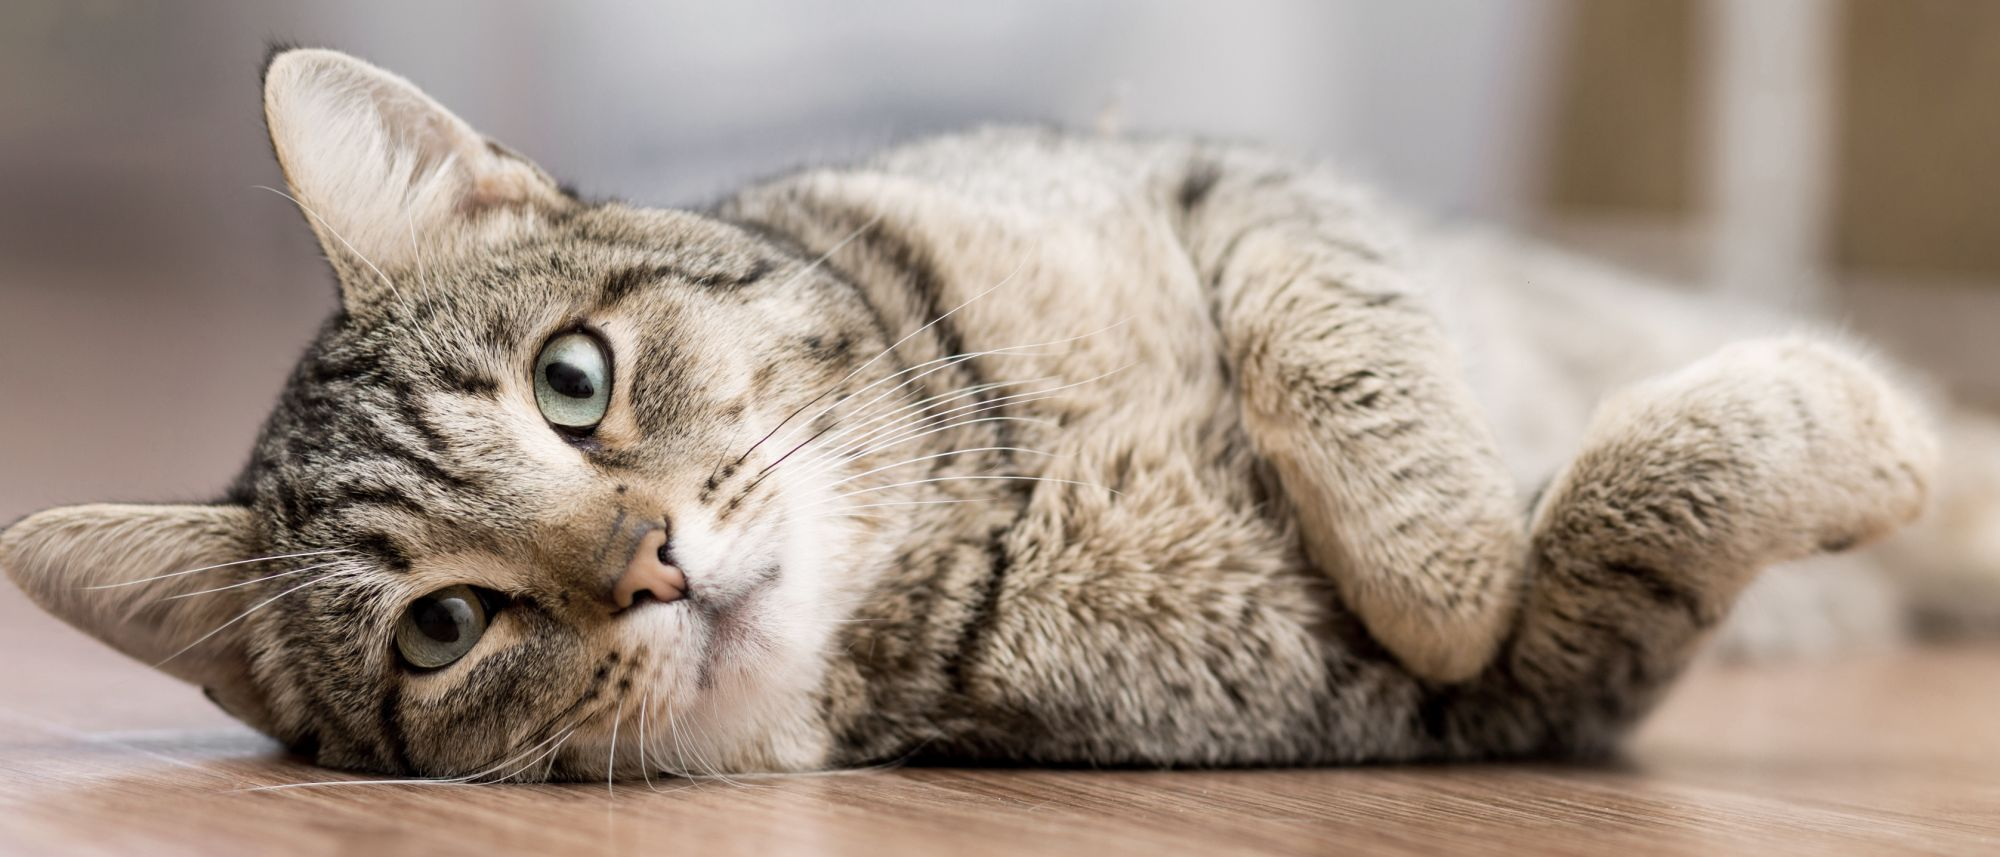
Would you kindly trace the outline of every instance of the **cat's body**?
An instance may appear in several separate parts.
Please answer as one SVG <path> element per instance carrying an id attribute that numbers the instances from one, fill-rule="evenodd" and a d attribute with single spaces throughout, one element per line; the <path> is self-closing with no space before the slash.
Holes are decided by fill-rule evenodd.
<path id="1" fill-rule="evenodd" d="M 854 167 L 806 171 L 745 190 L 702 216 L 579 203 L 393 77 L 333 53 L 281 54 L 267 82 L 266 108 L 280 160 L 341 276 L 344 308 L 306 357 L 229 500 L 210 508 L 88 507 L 42 513 L 8 531 L 0 559 L 29 592 L 64 618 L 208 688 L 226 709 L 333 766 L 485 778 L 721 771 L 817 769 L 911 756 L 1102 764 L 1284 764 L 1495 757 L 1600 750 L 1649 706 L 1760 567 L 1877 538 L 1917 514 L 1930 481 L 1933 443 L 1913 400 L 1840 345 L 1798 336 L 1719 346 L 1785 323 L 1718 309 L 1543 252 L 1413 232 L 1323 171 L 1235 147 L 998 129 L 915 144 Z M 548 398 L 559 346 L 596 349 L 604 365 L 570 402 Z M 480 588 L 477 626 L 404 613 L 460 584 Z M 252 564 L 172 577 L 168 573 L 263 555 L 305 555 L 278 570 Z M 665 604 L 629 598 L 633 576 L 679 581 Z M 432 648 L 474 636 L 430 667 Z"/>

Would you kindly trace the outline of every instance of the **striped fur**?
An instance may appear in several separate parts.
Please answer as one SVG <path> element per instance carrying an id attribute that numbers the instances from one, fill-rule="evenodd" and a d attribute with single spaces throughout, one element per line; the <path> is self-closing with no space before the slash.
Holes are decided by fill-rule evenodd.
<path id="1" fill-rule="evenodd" d="M 1517 399 L 1524 382 L 1493 373 L 1561 364 L 1542 340 L 1518 336 L 1477 303 L 1527 300 L 1496 263 L 1453 272 L 1434 263 L 1460 245 L 1417 231 L 1324 171 L 1242 148 L 1173 141 L 1085 140 L 1043 130 L 991 130 L 918 143 L 851 167 L 806 170 L 752 187 L 700 213 L 578 201 L 517 155 L 487 142 L 403 80 L 337 53 L 289 51 L 266 74 L 266 108 L 278 157 L 339 278 L 343 305 L 302 359 L 227 499 L 196 508 L 78 507 L 31 516 L 0 539 L 7 572 L 58 615 L 151 662 L 193 642 L 202 657 L 164 664 L 255 726 L 330 766 L 477 780 L 812 770 L 922 755 L 1074 764 L 1231 765 L 1482 758 L 1600 751 L 1646 710 L 1761 567 L 1879 538 L 1918 513 L 1936 456 L 1919 408 L 1868 361 L 1829 339 L 1781 336 L 1649 363 L 1589 418 Z M 556 433 L 537 414 L 529 378 L 540 345 L 583 324 L 611 344 L 615 376 L 610 416 L 588 439 Z M 431 673 L 400 667 L 389 636 L 412 598 L 460 582 L 504 592 L 513 600 L 465 660 Z M 616 613 L 603 600 L 644 527 L 665 526 L 691 586 L 688 600 Z M 1540 416 L 1570 433 L 1559 456 L 1528 422 Z M 77 579 L 122 584 L 116 597 L 73 598 Z M 173 548 L 121 556 L 118 542 L 137 533 Z M 175 567 L 307 554 L 174 577 Z M 210 600 L 197 612 L 158 609 L 175 595 Z M 1522 484 L 1548 481 L 1531 509 Z"/>

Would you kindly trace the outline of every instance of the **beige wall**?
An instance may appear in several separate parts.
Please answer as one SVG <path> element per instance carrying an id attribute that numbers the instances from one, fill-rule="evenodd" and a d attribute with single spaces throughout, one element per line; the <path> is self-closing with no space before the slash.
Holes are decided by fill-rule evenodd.
<path id="1" fill-rule="evenodd" d="M 1874 272 L 1913 272 L 1958 277 L 2000 280 L 2000 3 L 1984 0 L 1849 0 L 1839 46 L 1838 88 L 1842 107 L 1837 127 L 1834 253 L 1843 267 Z"/>

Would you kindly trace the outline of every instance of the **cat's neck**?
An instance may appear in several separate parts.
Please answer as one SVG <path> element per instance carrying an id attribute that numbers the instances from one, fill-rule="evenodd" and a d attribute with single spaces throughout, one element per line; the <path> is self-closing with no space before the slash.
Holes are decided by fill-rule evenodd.
<path id="1" fill-rule="evenodd" d="M 963 693 L 961 665 L 998 605 L 1010 560 L 1009 539 L 1027 506 L 1033 483 L 986 479 L 960 480 L 951 477 L 999 475 L 995 461 L 977 461 L 982 456 L 957 456 L 966 460 L 939 469 L 936 481 L 898 493 L 913 505 L 879 508 L 897 510 L 889 519 L 872 519 L 855 533 L 856 560 L 867 564 L 868 592 L 856 594 L 855 606 L 832 643 L 822 702 L 837 762 L 847 764 L 898 757 L 927 742 L 948 739 L 955 730 L 950 713 Z"/>

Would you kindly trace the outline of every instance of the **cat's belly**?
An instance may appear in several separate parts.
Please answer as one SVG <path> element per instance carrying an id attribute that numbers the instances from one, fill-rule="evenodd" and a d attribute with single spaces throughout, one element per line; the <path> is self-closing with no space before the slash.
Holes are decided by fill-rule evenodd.
<path id="1" fill-rule="evenodd" d="M 1243 429 L 1241 411 L 1202 283 L 1178 248 L 1136 229 L 1115 251 L 1100 245 L 1107 227 L 1097 223 L 1087 236 L 1046 231 L 1039 279 L 1022 289 L 1039 300 L 1077 295 L 1061 313 L 1037 313 L 1037 330 L 1010 335 L 1016 341 L 1076 340 L 1073 352 L 1044 364 L 1076 391 L 1021 411 L 1054 424 L 1026 434 L 1044 452 L 1037 484 L 1011 534 L 1022 547 L 1004 571 L 992 616 L 964 661 L 963 731 L 938 746 L 957 755 L 1003 745 L 1007 757 L 1066 762 L 1257 764 L 1390 756 L 1416 746 L 1399 723 L 1380 724 L 1378 712 L 1412 706 L 1418 689 L 1403 670 L 1377 651 L 1343 609 L 1330 580 L 1307 560 L 1286 500 Z"/>

